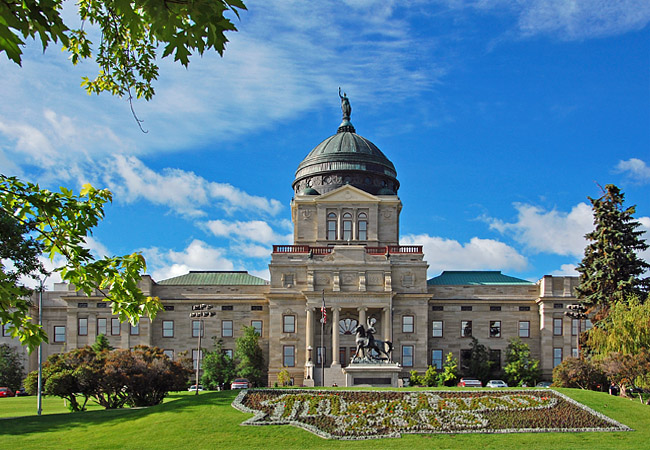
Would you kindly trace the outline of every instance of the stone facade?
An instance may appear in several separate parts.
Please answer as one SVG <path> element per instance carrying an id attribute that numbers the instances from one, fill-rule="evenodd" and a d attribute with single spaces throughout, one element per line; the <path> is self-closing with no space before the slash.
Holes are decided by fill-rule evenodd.
<path id="1" fill-rule="evenodd" d="M 193 304 L 210 304 L 216 316 L 203 319 L 203 348 L 212 348 L 212 338 L 222 340 L 224 349 L 233 351 L 242 326 L 256 326 L 261 332 L 261 343 L 268 366 L 268 382 L 271 386 L 285 366 L 296 384 L 315 385 L 326 384 L 344 384 L 343 370 L 356 348 L 354 326 L 374 320 L 378 339 L 393 341 L 393 360 L 402 365 L 401 378 L 408 377 L 410 370 L 425 371 L 429 365 L 439 364 L 449 351 L 462 361 L 471 341 L 470 334 L 492 350 L 494 361 L 503 364 L 509 338 L 519 337 L 530 346 L 534 358 L 540 359 L 544 379 L 550 379 L 554 365 L 575 352 L 577 327 L 563 315 L 567 305 L 577 300 L 572 296 L 578 278 L 545 276 L 535 284 L 493 272 L 452 272 L 427 280 L 427 266 L 421 246 L 399 246 L 399 218 L 402 207 L 395 172 L 389 174 L 394 184 L 385 188 L 364 188 L 364 172 L 372 182 L 379 167 L 393 166 L 376 147 L 358 148 L 329 145 L 335 140 L 329 138 L 307 157 L 310 177 L 340 177 L 353 170 L 361 181 L 319 193 L 314 187 L 296 185 L 290 211 L 294 227 L 293 245 L 275 245 L 271 257 L 269 283 L 245 273 L 199 272 L 157 282 L 146 275 L 139 284 L 145 294 L 159 297 L 165 307 L 152 322 L 144 318 L 137 328 L 119 323 L 102 297 L 85 297 L 64 284 L 44 294 L 44 326 L 50 338 L 43 356 L 93 343 L 98 333 L 104 332 L 113 347 L 131 348 L 140 343 L 164 348 L 170 357 L 177 358 L 183 351 L 196 358 L 200 323 L 189 317 Z M 28 357 L 18 342 L 3 334 L 0 340 L 20 348 L 28 371 L 37 368 L 36 353 Z M 341 142 L 362 143 L 351 127 L 340 127 Z M 323 301 L 326 309 L 327 324 L 320 324 Z"/>

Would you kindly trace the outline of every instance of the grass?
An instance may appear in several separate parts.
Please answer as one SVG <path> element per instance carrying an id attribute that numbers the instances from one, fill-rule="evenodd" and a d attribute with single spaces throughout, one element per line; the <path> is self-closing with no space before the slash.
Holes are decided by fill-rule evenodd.
<path id="1" fill-rule="evenodd" d="M 472 448 L 507 450 L 512 449 L 647 449 L 650 441 L 650 407 L 639 402 L 595 392 L 560 388 L 559 391 L 596 410 L 635 429 L 631 432 L 540 433 L 441 435 L 406 435 L 398 439 L 351 441 L 324 440 L 304 430 L 288 426 L 239 426 L 252 415 L 239 412 L 230 406 L 237 393 L 229 391 L 202 393 L 198 396 L 186 393 L 172 393 L 164 404 L 151 408 L 114 410 L 108 411 L 94 407 L 83 413 L 67 413 L 60 398 L 45 398 L 43 416 L 36 416 L 36 397 L 28 397 L 0 399 L 0 417 L 25 416 L 0 420 L 0 449 L 175 449 L 179 448 L 204 449 L 275 449 L 306 448 L 349 449 L 364 448 L 373 449 L 410 448 L 465 449 Z"/>

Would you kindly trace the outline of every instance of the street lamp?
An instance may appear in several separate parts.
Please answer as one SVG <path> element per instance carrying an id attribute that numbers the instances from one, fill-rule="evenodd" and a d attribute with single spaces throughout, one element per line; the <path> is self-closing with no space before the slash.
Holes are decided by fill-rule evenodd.
<path id="1" fill-rule="evenodd" d="M 586 311 L 587 311 L 586 307 L 581 304 L 572 304 L 567 306 L 568 311 L 564 313 L 567 317 L 578 320 L 577 340 L 577 344 L 578 358 L 582 357 L 581 356 L 580 339 L 581 329 L 581 321 L 588 318 Z"/>
<path id="2" fill-rule="evenodd" d="M 195 391 L 195 395 L 199 395 L 199 374 L 201 359 L 201 339 L 204 329 L 204 325 L 203 318 L 213 317 L 217 314 L 213 311 L 209 311 L 214 307 L 212 305 L 204 304 L 192 305 L 192 311 L 189 315 L 189 317 L 195 319 L 199 319 L 198 345 L 197 350 L 196 377 Z"/>

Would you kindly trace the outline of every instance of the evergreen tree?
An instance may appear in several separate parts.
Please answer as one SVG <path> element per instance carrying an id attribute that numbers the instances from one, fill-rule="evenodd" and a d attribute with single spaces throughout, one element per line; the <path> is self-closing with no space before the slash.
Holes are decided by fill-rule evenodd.
<path id="1" fill-rule="evenodd" d="M 111 346 L 107 337 L 103 334 L 99 334 L 96 338 L 95 343 L 91 346 L 93 350 L 97 353 L 101 353 L 104 349 L 110 351 L 115 349 Z"/>
<path id="2" fill-rule="evenodd" d="M 635 212 L 635 206 L 623 208 L 624 195 L 616 185 L 609 184 L 605 186 L 603 195 L 597 199 L 589 198 L 593 208 L 595 230 L 584 236 L 590 242 L 586 248 L 584 257 L 577 269 L 580 274 L 580 283 L 576 290 L 576 294 L 588 307 L 599 311 L 595 319 L 599 320 L 607 316 L 609 307 L 614 301 L 625 301 L 633 295 L 644 299 L 650 288 L 650 279 L 641 277 L 650 268 L 650 264 L 639 258 L 637 253 L 650 247 L 641 237 L 644 232 L 638 230 L 640 223 L 631 217 Z"/>
<path id="3" fill-rule="evenodd" d="M 256 386 L 266 386 L 265 375 L 266 368 L 262 349 L 259 345 L 259 336 L 254 327 L 243 327 L 244 335 L 236 339 L 235 361 L 237 360 L 236 372 L 238 376 L 246 378 Z"/>
<path id="4" fill-rule="evenodd" d="M 0 344 L 0 386 L 5 386 L 15 391 L 21 387 L 21 384 L 24 377 L 24 372 L 20 357 L 15 349 L 6 344 Z"/>

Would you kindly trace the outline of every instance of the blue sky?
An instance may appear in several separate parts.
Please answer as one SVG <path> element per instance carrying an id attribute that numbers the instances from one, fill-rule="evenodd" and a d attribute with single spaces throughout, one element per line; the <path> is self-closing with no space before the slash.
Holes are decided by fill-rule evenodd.
<path id="1" fill-rule="evenodd" d="M 0 55 L 0 170 L 54 189 L 61 185 L 78 188 L 85 182 L 112 189 L 116 197 L 88 245 L 99 255 L 141 251 L 147 258 L 150 273 L 157 281 L 193 270 L 246 270 L 267 279 L 271 245 L 291 242 L 290 202 L 295 169 L 312 148 L 335 132 L 341 118 L 338 86 L 349 95 L 356 132 L 372 141 L 394 162 L 402 188 L 401 243 L 424 245 L 430 277 L 444 270 L 495 270 L 535 281 L 545 274 L 572 274 L 585 248 L 584 234 L 593 228 L 588 196 L 599 197 L 601 184 L 615 183 L 625 191 L 628 205 L 635 204 L 644 230 L 650 229 L 650 4 L 645 0 L 570 0 L 297 1 L 249 1 L 223 58 L 215 54 L 193 57 L 187 70 L 163 59 L 154 100 L 134 105 L 148 134 L 140 133 L 124 100 L 105 94 L 90 97 L 79 87 L 81 75 L 94 75 L 95 66 L 87 62 L 74 67 L 55 46 L 43 53 L 37 42 L 28 44 L 21 69 Z"/>

